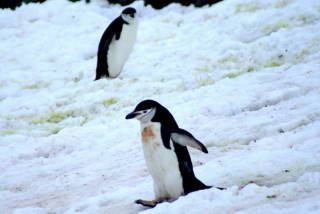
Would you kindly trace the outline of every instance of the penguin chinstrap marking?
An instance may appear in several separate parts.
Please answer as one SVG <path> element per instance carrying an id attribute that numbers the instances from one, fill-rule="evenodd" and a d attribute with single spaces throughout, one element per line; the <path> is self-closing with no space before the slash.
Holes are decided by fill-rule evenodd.
<path id="1" fill-rule="evenodd" d="M 146 206 L 153 207 L 162 202 L 167 201 L 175 201 L 179 196 L 187 194 L 194 191 L 211 188 L 211 187 L 204 184 L 195 176 L 191 159 L 187 147 L 188 146 L 195 148 L 207 154 L 208 152 L 205 146 L 191 134 L 187 131 L 179 128 L 172 114 L 163 106 L 157 102 L 152 100 L 144 100 L 136 106 L 133 112 L 127 115 L 125 119 L 131 119 L 135 118 L 139 120 L 141 125 L 141 135 L 143 151 L 148 170 L 153 179 L 154 186 L 155 200 L 150 201 L 144 200 L 137 200 L 136 203 Z"/>
<path id="2" fill-rule="evenodd" d="M 114 20 L 107 28 L 103 34 L 100 41 L 98 49 L 97 58 L 96 76 L 95 81 L 105 76 L 106 77 L 114 78 L 118 76 L 122 70 L 124 65 L 132 51 L 136 38 L 137 33 L 138 23 L 136 15 L 136 11 L 133 7 L 128 7 L 122 11 L 121 15 Z"/>

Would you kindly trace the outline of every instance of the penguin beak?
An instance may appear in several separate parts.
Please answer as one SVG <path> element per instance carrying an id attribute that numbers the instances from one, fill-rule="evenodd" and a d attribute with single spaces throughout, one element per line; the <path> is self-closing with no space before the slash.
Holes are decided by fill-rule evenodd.
<path id="1" fill-rule="evenodd" d="M 136 112 L 132 112 L 130 113 L 127 115 L 126 115 L 125 119 L 132 119 L 139 115 L 140 114 Z"/>

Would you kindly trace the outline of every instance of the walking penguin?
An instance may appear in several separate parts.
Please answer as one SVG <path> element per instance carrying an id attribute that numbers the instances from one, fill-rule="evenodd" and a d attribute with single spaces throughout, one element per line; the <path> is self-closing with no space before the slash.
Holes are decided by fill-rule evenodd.
<path id="1" fill-rule="evenodd" d="M 163 106 L 157 102 L 152 100 L 144 100 L 137 105 L 133 112 L 129 113 L 126 117 L 126 119 L 132 119 L 134 118 L 140 121 L 141 127 L 141 133 L 142 145 L 147 168 L 153 179 L 154 186 L 155 200 L 149 201 L 140 199 L 135 202 L 145 206 L 153 207 L 162 202 L 167 201 L 172 201 L 178 198 L 179 196 L 187 194 L 194 191 L 211 188 L 211 187 L 204 184 L 198 179 L 196 177 L 193 171 L 193 167 L 189 153 L 186 146 L 189 146 L 197 149 L 207 154 L 208 152 L 205 146 L 191 134 L 187 131 L 179 128 L 172 114 Z"/>
<path id="2" fill-rule="evenodd" d="M 120 16 L 115 19 L 107 28 L 103 34 L 100 41 L 98 49 L 97 58 L 96 76 L 95 81 L 105 76 L 107 77 L 114 78 L 118 76 L 122 70 L 125 63 L 129 56 L 132 51 L 136 38 L 137 33 L 138 23 L 136 15 L 136 11 L 133 7 L 128 7 L 123 10 Z"/>

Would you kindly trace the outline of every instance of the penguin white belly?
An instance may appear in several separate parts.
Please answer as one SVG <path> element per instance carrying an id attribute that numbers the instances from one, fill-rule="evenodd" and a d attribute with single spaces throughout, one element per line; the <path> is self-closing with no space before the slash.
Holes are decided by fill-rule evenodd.
<path id="1" fill-rule="evenodd" d="M 157 199 L 166 199 L 164 198 L 176 199 L 184 193 L 182 179 L 181 174 L 179 168 L 178 160 L 173 148 L 172 142 L 170 142 L 171 150 L 165 148 L 162 142 L 160 127 L 160 123 L 149 122 L 149 123 L 141 123 L 142 138 L 143 150 L 146 163 L 148 170 L 152 177 L 154 182 L 154 189 L 155 195 Z"/>
<path id="2" fill-rule="evenodd" d="M 134 22 L 129 24 L 124 24 L 122 30 L 119 40 L 116 40 L 115 37 L 111 41 L 107 55 L 107 60 L 109 75 L 111 77 L 117 77 L 120 73 L 133 48 L 136 38 L 138 23 Z"/>

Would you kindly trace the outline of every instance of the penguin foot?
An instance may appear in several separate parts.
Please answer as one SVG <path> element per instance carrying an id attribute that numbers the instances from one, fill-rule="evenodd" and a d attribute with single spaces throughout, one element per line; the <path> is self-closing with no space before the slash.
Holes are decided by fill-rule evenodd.
<path id="1" fill-rule="evenodd" d="M 137 204 L 138 204 L 149 207 L 153 208 L 154 207 L 159 203 L 161 203 L 160 201 L 156 200 L 154 200 L 150 201 L 146 200 L 139 199 L 134 202 Z"/>

